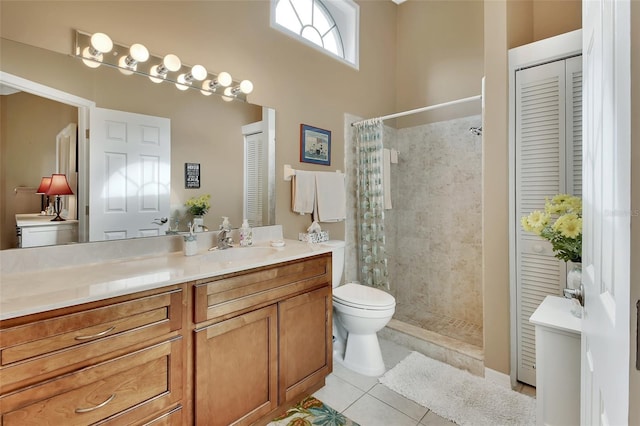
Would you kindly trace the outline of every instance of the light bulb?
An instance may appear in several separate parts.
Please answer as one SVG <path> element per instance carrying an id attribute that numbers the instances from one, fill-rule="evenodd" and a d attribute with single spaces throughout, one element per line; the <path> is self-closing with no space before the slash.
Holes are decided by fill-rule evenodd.
<path id="1" fill-rule="evenodd" d="M 177 83 L 175 83 L 175 86 L 180 90 L 184 91 L 188 89 L 191 84 L 191 83 L 186 81 L 185 76 L 185 74 L 180 74 L 177 79 Z"/>
<path id="2" fill-rule="evenodd" d="M 109 36 L 103 33 L 95 33 L 90 37 L 91 46 L 99 52 L 104 53 L 111 51 L 113 47 L 113 43 Z"/>
<path id="3" fill-rule="evenodd" d="M 251 81 L 247 80 L 243 80 L 240 84 L 240 91 L 244 93 L 244 94 L 248 94 L 252 92 L 253 90 L 253 84 Z"/>
<path id="4" fill-rule="evenodd" d="M 105 33 L 94 33 L 90 39 L 90 46 L 83 49 L 82 54 L 83 58 L 83 63 L 89 67 L 96 68 L 100 66 L 103 59 L 103 54 L 112 50 L 113 46 L 112 40 Z"/>
<path id="5" fill-rule="evenodd" d="M 226 72 L 221 72 L 217 77 L 217 81 L 221 86 L 226 87 L 232 84 L 232 78 L 230 74 Z"/>
<path id="6" fill-rule="evenodd" d="M 178 71 L 181 68 L 182 64 L 180 60 L 176 55 L 172 54 L 167 54 L 163 59 L 163 64 L 165 68 L 169 71 L 174 72 Z"/>
<path id="7" fill-rule="evenodd" d="M 161 83 L 166 77 L 169 71 L 175 72 L 179 70 L 182 65 L 180 60 L 177 56 L 172 54 L 167 54 L 163 59 L 161 64 L 152 66 L 150 70 L 150 74 L 149 78 L 152 82 L 157 83 Z"/>
<path id="8" fill-rule="evenodd" d="M 149 78 L 152 82 L 157 83 L 161 83 L 166 77 L 166 73 L 162 74 L 158 72 L 159 65 L 155 65 L 150 68 L 150 74 Z"/>
<path id="9" fill-rule="evenodd" d="M 88 59 L 82 59 L 83 63 L 87 66 L 91 68 L 97 68 L 101 65 L 103 58 L 102 52 L 96 55 L 92 55 L 90 47 L 85 47 L 82 52 L 82 57 Z"/>
<path id="10" fill-rule="evenodd" d="M 129 56 L 137 62 L 144 62 L 148 60 L 149 54 L 148 49 L 144 45 L 136 43 L 131 46 L 129 50 Z"/>
<path id="11" fill-rule="evenodd" d="M 193 66 L 190 73 L 193 77 L 196 80 L 200 81 L 204 80 L 207 76 L 207 71 L 205 67 L 201 65 L 196 65 L 194 66 Z"/>
<path id="12" fill-rule="evenodd" d="M 227 102 L 229 102 L 233 100 L 235 96 L 233 93 L 233 89 L 231 87 L 227 87 L 224 91 L 224 96 L 222 96 L 222 99 Z"/>
<path id="13" fill-rule="evenodd" d="M 122 74 L 127 75 L 132 75 L 134 70 L 136 69 L 136 63 L 132 66 L 127 63 L 127 56 L 123 56 L 119 58 L 118 63 L 119 68 L 118 69 Z"/>
<path id="14" fill-rule="evenodd" d="M 202 85 L 202 88 L 201 93 L 206 96 L 210 96 L 212 94 L 212 90 L 215 90 L 215 88 L 212 89 L 211 87 L 212 85 L 212 81 L 210 80 L 205 80 Z"/>

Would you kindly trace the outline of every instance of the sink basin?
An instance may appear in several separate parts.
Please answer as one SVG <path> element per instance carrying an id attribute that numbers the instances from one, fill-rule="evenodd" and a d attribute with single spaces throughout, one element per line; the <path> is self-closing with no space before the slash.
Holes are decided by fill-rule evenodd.
<path id="1" fill-rule="evenodd" d="M 257 261 L 268 257 L 278 252 L 277 248 L 267 247 L 234 247 L 223 250 L 215 249 L 208 252 L 203 255 L 205 261 L 218 262 L 249 261 Z"/>

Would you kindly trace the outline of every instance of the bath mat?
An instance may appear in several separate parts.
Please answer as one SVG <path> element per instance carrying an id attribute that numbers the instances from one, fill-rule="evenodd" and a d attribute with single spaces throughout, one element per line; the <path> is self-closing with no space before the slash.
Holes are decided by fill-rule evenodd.
<path id="1" fill-rule="evenodd" d="M 359 426 L 359 425 L 320 401 L 313 396 L 309 396 L 287 411 L 286 413 L 270 422 L 267 426 Z"/>
<path id="2" fill-rule="evenodd" d="M 535 398 L 516 392 L 477 376 L 428 357 L 416 352 L 412 353 L 380 378 L 379 382 L 396 392 L 431 410 L 435 413 L 460 425 L 494 425 L 534 425 L 536 421 Z"/>

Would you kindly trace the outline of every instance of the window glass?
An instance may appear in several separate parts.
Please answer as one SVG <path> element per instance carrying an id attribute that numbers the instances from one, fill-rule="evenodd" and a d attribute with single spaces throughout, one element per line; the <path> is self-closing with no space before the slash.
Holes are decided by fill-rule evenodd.
<path id="1" fill-rule="evenodd" d="M 351 0 L 332 0 L 328 1 L 316 0 L 272 0 L 272 26 L 277 29 L 284 30 L 298 39 L 311 44 L 349 63 L 357 68 L 358 35 L 359 11 L 358 5 Z"/>

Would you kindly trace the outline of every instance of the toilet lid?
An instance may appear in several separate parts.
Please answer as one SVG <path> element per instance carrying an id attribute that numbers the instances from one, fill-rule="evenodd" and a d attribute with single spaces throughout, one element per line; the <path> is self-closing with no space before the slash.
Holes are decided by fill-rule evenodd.
<path id="1" fill-rule="evenodd" d="M 340 303 L 352 306 L 361 306 L 370 309 L 380 309 L 389 308 L 395 306 L 395 298 L 384 291 L 368 286 L 352 283 L 348 283 L 333 289 L 333 299 Z"/>

